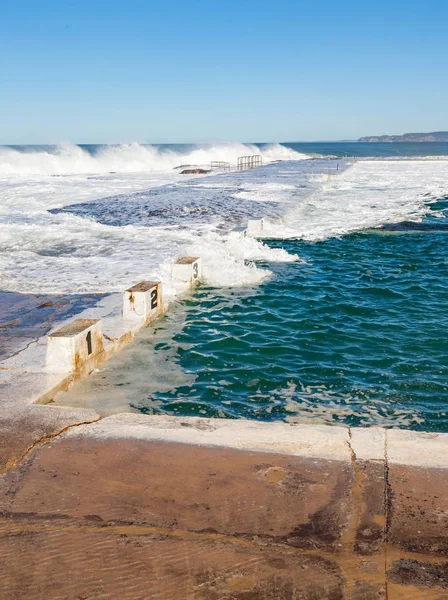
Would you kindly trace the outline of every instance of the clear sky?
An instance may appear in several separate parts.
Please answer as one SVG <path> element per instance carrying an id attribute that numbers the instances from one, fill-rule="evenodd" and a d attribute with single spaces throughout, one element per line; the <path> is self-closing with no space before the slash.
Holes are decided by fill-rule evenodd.
<path id="1" fill-rule="evenodd" d="M 105 143 L 109 142 L 294 141 L 352 139 L 365 135 L 414 131 L 448 130 L 448 1 L 353 0 L 229 0 L 216 2 L 201 0 L 0 0 L 0 143 Z"/>

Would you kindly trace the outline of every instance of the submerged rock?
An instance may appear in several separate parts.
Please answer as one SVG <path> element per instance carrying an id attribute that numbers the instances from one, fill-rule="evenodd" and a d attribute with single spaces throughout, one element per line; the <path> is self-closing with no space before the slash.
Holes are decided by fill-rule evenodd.
<path id="1" fill-rule="evenodd" d="M 191 169 L 186 169 L 180 172 L 182 173 L 179 174 L 206 174 L 211 172 L 211 170 L 208 170 L 200 168 L 195 168 Z"/>
<path id="2" fill-rule="evenodd" d="M 448 224 L 440 223 L 427 223 L 407 221 L 404 221 L 399 223 L 386 224 L 380 227 L 379 230 L 387 231 L 406 232 L 448 232 Z"/>

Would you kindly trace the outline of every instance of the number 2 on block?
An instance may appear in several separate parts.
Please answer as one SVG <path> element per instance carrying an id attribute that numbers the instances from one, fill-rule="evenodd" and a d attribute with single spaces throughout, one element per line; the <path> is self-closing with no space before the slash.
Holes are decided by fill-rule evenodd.
<path id="1" fill-rule="evenodd" d="M 159 289 L 155 288 L 151 291 L 150 299 L 151 297 L 151 305 L 150 303 L 151 310 L 153 310 L 157 308 L 158 302 L 158 290 Z"/>

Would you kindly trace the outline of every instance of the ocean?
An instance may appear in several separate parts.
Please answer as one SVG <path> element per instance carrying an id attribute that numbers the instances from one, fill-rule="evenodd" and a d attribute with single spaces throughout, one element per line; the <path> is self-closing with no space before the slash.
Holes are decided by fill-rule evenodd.
<path id="1" fill-rule="evenodd" d="M 169 313 L 86 380 L 55 400 L 61 404 L 94 406 L 102 415 L 127 410 L 140 412 L 361 425 L 378 425 L 439 431 L 448 431 L 448 300 L 445 288 L 448 266 L 448 144 L 367 144 L 351 143 L 225 144 L 210 146 L 147 146 L 136 144 L 113 146 L 0 147 L 0 289 L 21 294 L 105 294 L 120 291 L 142 279 L 163 280 L 167 296 L 175 301 Z M 169 282 L 169 263 L 180 255 L 203 256 L 205 281 L 195 293 L 178 299 Z M 239 155 L 263 154 L 264 167 L 248 172 L 221 172 L 201 176 L 181 175 L 177 165 L 207 165 L 212 160 L 227 160 L 234 166 Z M 254 215 L 268 218 L 263 240 L 230 240 L 226 232 Z"/>

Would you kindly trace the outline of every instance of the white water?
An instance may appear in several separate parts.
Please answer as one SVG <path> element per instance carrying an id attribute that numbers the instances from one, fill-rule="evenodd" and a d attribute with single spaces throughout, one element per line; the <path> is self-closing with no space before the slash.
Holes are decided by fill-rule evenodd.
<path id="1" fill-rule="evenodd" d="M 382 225 L 405 220 L 419 220 L 428 210 L 427 203 L 448 194 L 448 160 L 437 160 L 431 161 L 426 159 L 421 161 L 377 161 L 361 161 L 337 177 L 321 176 L 323 189 L 287 212 L 281 224 L 277 224 L 268 232 L 273 237 L 296 237 L 312 241 L 320 240 Z"/>
<path id="2" fill-rule="evenodd" d="M 37 148 L 31 151 L 22 151 L 9 147 L 0 147 L 0 175 L 43 175 L 106 174 L 112 171 L 123 173 L 157 172 L 169 170 L 183 164 L 204 165 L 209 166 L 211 161 L 226 161 L 236 165 L 238 156 L 261 154 L 265 163 L 275 160 L 295 160 L 308 157 L 279 144 L 273 144 L 261 147 L 238 143 L 213 145 L 201 147 L 193 147 L 187 150 L 177 150 L 134 143 L 100 147 L 92 153 L 79 146 L 71 144 L 63 144 L 51 149 Z"/>
<path id="3" fill-rule="evenodd" d="M 282 250 L 274 250 L 253 239 L 231 240 L 225 233 L 234 226 L 244 224 L 250 216 L 267 216 L 270 222 L 267 232 L 275 237 L 298 237 L 315 240 L 406 218 L 418 218 L 425 210 L 426 194 L 439 195 L 448 191 L 448 161 L 383 161 L 361 162 L 331 178 L 321 174 L 324 162 L 304 161 L 306 157 L 277 144 L 263 149 L 264 160 L 288 160 L 249 172 L 236 172 L 199 176 L 182 176 L 173 167 L 183 163 L 205 164 L 213 160 L 226 160 L 234 164 L 238 155 L 258 153 L 259 149 L 238 144 L 193 149 L 183 153 L 133 145 L 107 147 L 92 155 L 75 146 L 64 146 L 52 153 L 40 151 L 26 153 L 4 148 L 0 150 L 0 289 L 24 292 L 96 292 L 119 291 L 141 279 L 158 278 L 169 286 L 169 263 L 184 254 L 203 256 L 205 277 L 209 283 L 219 286 L 255 285 L 269 275 L 269 271 L 256 265 L 256 260 L 277 261 L 298 260 Z M 48 210 L 74 204 L 72 212 L 52 213 Z"/>

